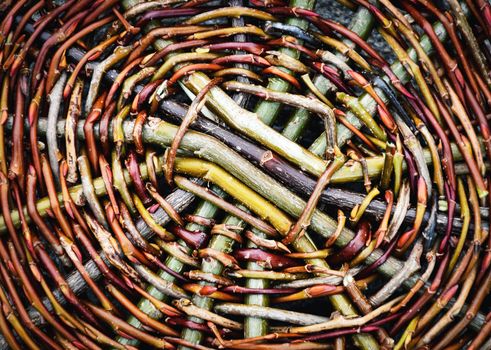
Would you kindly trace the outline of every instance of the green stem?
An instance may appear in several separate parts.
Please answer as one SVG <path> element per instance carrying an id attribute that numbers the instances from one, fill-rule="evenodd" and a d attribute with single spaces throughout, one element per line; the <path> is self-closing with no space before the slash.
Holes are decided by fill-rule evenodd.
<path id="1" fill-rule="evenodd" d="M 304 109 L 297 109 L 290 117 L 282 132 L 284 136 L 294 141 L 295 141 L 300 137 L 311 118 L 311 113 L 310 113 Z M 370 11 L 365 8 L 360 6 L 349 26 L 350 29 L 361 37 L 366 38 L 370 33 L 374 23 L 374 18 Z M 329 80 L 319 73 L 313 80 L 314 84 L 320 92 L 324 95 L 331 90 L 335 90 L 336 88 Z M 342 41 L 349 46 L 354 46 L 354 44 L 350 41 L 346 39 Z M 340 52 L 335 55 L 342 59 L 347 59 Z M 348 120 L 351 121 L 348 116 Z M 342 126 L 338 126 L 339 129 Z"/>
<path id="2" fill-rule="evenodd" d="M 248 316 L 244 320 L 244 337 L 247 338 L 255 337 L 267 334 L 268 330 L 268 323 L 266 319 Z M 269 306 L 269 297 L 264 294 L 248 294 L 245 298 L 245 304 L 250 305 L 265 306 Z M 247 278 L 246 281 L 245 286 L 249 288 L 259 288 L 264 289 L 269 287 L 269 281 L 265 279 L 261 279 Z M 246 269 L 260 271 L 265 269 L 255 262 L 249 262 Z M 251 230 L 258 236 L 265 238 L 266 236 L 264 233 L 256 229 Z M 247 246 L 250 248 L 254 248 L 257 246 L 249 240 Z"/>
<path id="3" fill-rule="evenodd" d="M 307 172 L 320 177 L 326 166 L 326 161 L 286 138 L 262 122 L 258 114 L 249 111 L 238 106 L 228 94 L 218 87 L 214 87 L 208 93 L 207 105 L 225 121 L 228 125 L 260 143 L 269 149 L 281 155 Z M 196 72 L 188 77 L 187 84 L 189 88 L 195 92 L 202 90 L 209 83 L 210 79 L 206 75 L 200 72 Z"/>
<path id="4" fill-rule="evenodd" d="M 221 235 L 214 235 L 207 247 L 226 253 L 230 253 L 233 247 L 234 241 L 228 237 Z M 202 260 L 201 271 L 214 274 L 221 275 L 223 271 L 223 265 L 216 260 L 211 258 Z M 182 332 L 181 337 L 186 340 L 196 344 L 200 343 L 202 339 L 202 333 L 198 331 L 186 328 Z M 211 298 L 194 295 L 192 299 L 193 304 L 199 307 L 207 310 L 211 310 L 214 302 Z M 226 225 L 245 227 L 245 223 L 241 220 L 233 216 L 228 215 L 222 223 Z M 201 319 L 194 317 L 190 317 L 191 320 L 195 322 L 202 322 Z M 204 281 L 199 284 L 206 285 L 213 285 L 210 283 Z M 189 348 L 179 347 L 183 350 Z"/>
<path id="5" fill-rule="evenodd" d="M 208 218 L 212 218 L 219 212 L 217 207 L 205 201 L 201 201 L 194 213 L 196 215 Z M 142 298 L 138 304 L 138 308 L 152 318 L 159 319 L 163 316 L 148 299 Z M 165 262 L 165 265 L 177 273 L 181 273 L 185 267 L 184 264 L 173 256 L 168 256 Z M 146 291 L 154 297 L 160 300 L 164 300 L 168 297 L 162 293 L 153 286 L 149 286 Z M 118 337 L 117 341 L 123 344 L 128 345 L 137 346 L 140 342 L 137 340 Z M 174 283 L 175 277 L 162 270 L 158 270 L 158 275 L 165 280 Z M 143 326 L 140 321 L 133 316 L 130 316 L 127 321 L 131 325 L 139 329 Z M 191 231 L 198 230 L 203 230 L 207 228 L 193 223 L 186 225 L 186 229 Z M 177 242 L 187 249 L 187 253 L 191 254 L 192 250 L 181 240 Z M 223 192 L 219 188 L 214 188 L 215 193 L 223 196 Z"/>
<path id="6" fill-rule="evenodd" d="M 268 125 L 272 124 L 278 115 L 281 107 L 281 103 L 270 101 L 262 101 L 255 107 L 255 113 L 257 114 L 261 121 Z M 269 89 L 281 92 L 286 92 L 290 89 L 291 85 L 287 82 L 279 78 L 274 77 L 269 79 L 267 88 Z M 311 10 L 315 7 L 315 0 L 293 0 L 289 3 L 291 7 L 303 8 Z M 294 25 L 303 29 L 307 29 L 309 24 L 306 20 L 299 18 L 290 18 L 285 22 L 290 25 Z M 286 54 L 298 59 L 301 54 L 296 50 L 288 48 L 281 48 L 280 51 Z M 292 72 L 284 68 L 280 68 L 291 74 Z"/>

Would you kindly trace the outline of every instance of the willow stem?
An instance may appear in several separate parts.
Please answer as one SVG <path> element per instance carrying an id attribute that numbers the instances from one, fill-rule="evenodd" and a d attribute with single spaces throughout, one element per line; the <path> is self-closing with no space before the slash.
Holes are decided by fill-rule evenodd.
<path id="1" fill-rule="evenodd" d="M 361 104 L 372 116 L 375 115 L 377 103 L 368 93 L 365 93 L 358 99 Z M 409 73 L 405 70 L 404 65 L 398 61 L 391 65 L 391 69 L 401 82 L 403 84 L 408 81 L 410 77 Z M 309 150 L 318 155 L 325 153 L 325 135 L 320 135 L 310 147 Z M 338 125 L 338 144 L 342 145 L 353 136 L 352 132 L 344 126 Z M 446 40 L 447 34 L 443 25 L 439 22 L 437 22 L 432 26 L 438 38 L 442 41 Z M 420 45 L 429 56 L 433 51 L 433 47 L 428 36 L 424 35 L 420 39 Z M 347 117 L 351 124 L 358 128 L 362 126 L 361 122 L 356 117 L 350 113 L 347 113 Z M 377 94 L 385 104 L 389 102 L 387 97 L 383 92 L 378 89 L 376 89 Z M 409 57 L 413 60 L 417 60 L 417 53 L 412 47 L 408 52 Z"/>

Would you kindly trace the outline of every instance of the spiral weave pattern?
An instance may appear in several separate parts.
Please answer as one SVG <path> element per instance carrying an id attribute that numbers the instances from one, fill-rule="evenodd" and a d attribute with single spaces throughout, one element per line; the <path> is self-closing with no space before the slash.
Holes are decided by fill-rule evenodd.
<path id="1" fill-rule="evenodd" d="M 345 26 L 329 13 L 318 14 L 314 0 L 149 0 L 4 0 L 0 7 L 0 349 L 326 349 L 491 349 L 491 249 L 490 221 L 491 101 L 491 4 L 485 0 L 378 0 L 338 0 L 351 22 Z"/>

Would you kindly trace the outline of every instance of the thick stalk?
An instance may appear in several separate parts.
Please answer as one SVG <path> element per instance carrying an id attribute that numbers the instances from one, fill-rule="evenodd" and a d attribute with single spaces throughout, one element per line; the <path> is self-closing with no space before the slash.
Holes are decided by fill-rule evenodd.
<path id="1" fill-rule="evenodd" d="M 215 310 L 226 315 L 238 315 L 243 316 L 252 315 L 258 318 L 275 320 L 292 324 L 307 325 L 324 322 L 329 319 L 326 317 L 314 315 L 268 307 L 261 307 L 230 303 L 222 303 L 215 306 Z"/>
<path id="2" fill-rule="evenodd" d="M 235 241 L 223 235 L 214 235 L 208 245 L 209 248 L 226 253 L 227 254 L 231 252 L 234 242 Z M 214 274 L 221 275 L 224 267 L 217 259 L 202 259 L 201 271 Z M 185 328 L 180 337 L 198 345 L 200 343 L 203 335 L 198 331 Z M 199 307 L 207 310 L 211 310 L 213 305 L 213 299 L 197 295 L 194 295 L 192 299 L 193 304 Z M 232 216 L 227 216 L 222 224 L 239 227 L 243 227 L 245 223 L 241 220 Z M 202 322 L 200 318 L 191 317 L 190 320 L 197 322 Z M 207 282 L 201 282 L 202 285 L 214 285 Z"/>
<path id="3" fill-rule="evenodd" d="M 249 338 L 259 336 L 265 336 L 268 332 L 268 321 L 260 318 L 247 316 L 244 320 L 244 338 Z M 265 294 L 249 294 L 245 296 L 244 302 L 248 305 L 268 306 L 269 302 L 269 296 Z M 265 279 L 246 278 L 245 287 L 263 289 L 269 287 L 269 281 Z M 240 105 L 245 106 L 248 100 L 248 95 L 244 93 L 236 93 L 233 99 Z M 265 269 L 255 262 L 248 262 L 247 267 L 248 269 L 261 271 L 261 270 Z M 233 18 L 231 22 L 233 26 L 240 26 L 245 24 L 244 18 Z M 231 6 L 243 5 L 243 0 L 229 0 L 230 7 Z M 234 38 L 236 42 L 245 41 L 247 39 L 245 35 L 239 35 Z M 252 230 L 258 237 L 265 237 L 266 235 L 259 230 L 253 228 Z M 250 80 L 239 76 L 238 81 L 246 83 L 250 82 Z M 254 248 L 257 246 L 249 240 L 246 243 L 249 248 Z M 247 65 L 241 65 L 239 64 L 235 66 L 238 67 L 247 68 Z"/>
<path id="4" fill-rule="evenodd" d="M 304 129 L 310 120 L 311 114 L 304 109 L 297 109 L 290 117 L 282 132 L 284 136 L 294 141 L 300 137 Z M 361 6 L 357 10 L 348 28 L 355 33 L 359 35 L 363 39 L 367 38 L 370 33 L 374 23 L 374 18 L 370 11 Z M 324 95 L 333 88 L 335 88 L 327 78 L 320 74 L 318 74 L 313 78 L 313 83 L 320 93 Z M 347 39 L 344 39 L 343 42 L 352 48 L 355 47 L 353 43 Z M 338 132 L 345 132 L 345 127 L 338 123 Z M 346 57 L 339 53 L 335 55 L 341 59 L 347 59 Z M 347 119 L 352 124 L 352 114 L 348 114 Z"/>
<path id="5" fill-rule="evenodd" d="M 309 196 L 315 186 L 315 181 L 287 163 L 276 157 L 267 157 L 268 161 L 264 162 L 264 157 L 269 153 L 264 149 L 256 146 L 214 123 L 204 118 L 199 118 L 194 124 L 200 131 L 220 139 L 232 148 L 240 148 L 243 155 L 252 160 L 257 164 L 261 164 L 267 171 L 284 183 L 288 183 L 295 192 L 303 196 Z M 359 193 L 333 188 L 327 188 L 321 196 L 321 203 L 328 205 L 336 203 L 343 209 L 350 210 L 364 199 Z M 340 175 L 332 182 L 348 182 L 362 177 L 362 169 L 358 163 L 354 163 L 341 169 Z M 373 200 L 365 212 L 377 219 L 381 219 L 385 210 L 385 203 L 378 200 Z M 368 171 L 374 176 L 378 176 L 383 157 L 373 159 L 374 169 L 371 164 Z M 49 206 L 49 200 L 42 199 L 37 203 L 38 210 L 43 216 Z M 445 227 L 447 219 L 446 214 L 438 213 L 437 218 L 437 227 Z M 173 111 L 171 113 L 183 114 L 186 110 L 183 106 L 170 102 Z M 43 136 L 46 132 L 46 119 L 41 119 L 38 124 L 39 132 Z M 415 215 L 415 210 L 410 208 L 405 217 L 405 222 L 413 222 Z M 12 217 L 15 227 L 20 225 L 18 211 L 12 211 Z M 74 186 L 72 190 L 72 196 L 76 199 L 80 198 L 80 187 Z M 456 146 L 452 145 L 453 156 L 457 161 L 462 158 Z M 100 179 L 96 179 L 94 184 L 96 192 L 101 190 L 104 186 Z M 61 135 L 65 127 L 64 121 L 58 121 L 57 134 Z M 85 134 L 82 129 L 83 119 L 79 124 L 79 129 L 77 133 L 78 138 L 83 139 Z M 6 227 L 2 217 L 0 217 L 0 233 L 5 231 Z M 426 149 L 424 153 L 426 162 L 431 162 L 431 154 Z M 455 230 L 459 230 L 462 225 L 461 220 L 455 220 Z M 6 125 L 7 129 L 12 128 L 12 118 L 9 118 Z M 94 129 L 94 135 L 98 138 L 99 132 L 97 124 Z M 482 216 L 487 217 L 487 210 L 482 208 Z M 276 172 L 277 167 L 281 167 L 282 171 Z M 61 204 L 63 198 L 59 197 Z M 31 219 L 27 215 L 26 220 Z M 457 174 L 461 171 L 456 169 Z M 164 106 L 165 111 L 169 110 Z M 465 165 L 463 169 L 465 174 Z M 128 181 L 131 179 L 126 177 Z"/>
<path id="6" fill-rule="evenodd" d="M 264 319 L 247 315 L 244 320 L 244 337 L 248 338 L 265 335 L 268 331 L 268 322 Z M 264 294 L 250 294 L 245 297 L 245 304 L 253 306 L 269 306 L 269 297 Z M 264 289 L 269 287 L 269 282 L 265 279 L 260 279 L 248 278 L 246 281 L 245 286 L 249 288 L 257 288 Z M 248 262 L 247 269 L 260 271 L 265 269 L 255 262 Z M 265 239 L 266 235 L 257 229 L 253 229 L 254 234 Z M 246 244 L 248 248 L 256 248 L 257 246 L 250 241 Z"/>
<path id="7" fill-rule="evenodd" d="M 261 121 L 268 125 L 272 124 L 276 118 L 281 108 L 281 103 L 270 101 L 262 101 L 256 106 L 255 111 Z M 289 83 L 279 78 L 270 78 L 268 82 L 268 88 L 275 91 L 284 92 L 288 91 L 291 87 Z M 293 7 L 303 8 L 311 10 L 314 8 L 315 0 L 290 0 L 290 6 Z M 300 18 L 288 18 L 285 24 L 296 26 L 303 29 L 308 29 L 308 21 Z M 299 51 L 288 48 L 282 48 L 278 51 L 298 59 L 300 55 Z M 285 68 L 280 68 L 290 73 L 292 73 Z"/>

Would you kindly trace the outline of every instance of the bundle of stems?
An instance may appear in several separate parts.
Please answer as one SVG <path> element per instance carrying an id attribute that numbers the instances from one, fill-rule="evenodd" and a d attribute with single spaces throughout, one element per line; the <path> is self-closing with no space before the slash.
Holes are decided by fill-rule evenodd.
<path id="1" fill-rule="evenodd" d="M 346 27 L 330 14 L 317 12 L 315 0 L 238 0 L 72 1 L 21 0 L 0 5 L 0 349 L 103 349 L 169 348 L 174 349 L 315 349 L 488 348 L 490 335 L 488 295 L 491 291 L 490 179 L 491 139 L 488 117 L 491 109 L 490 44 L 491 10 L 486 1 L 340 1 L 340 10 L 352 19 Z M 378 32 L 377 46 L 370 40 Z"/>

